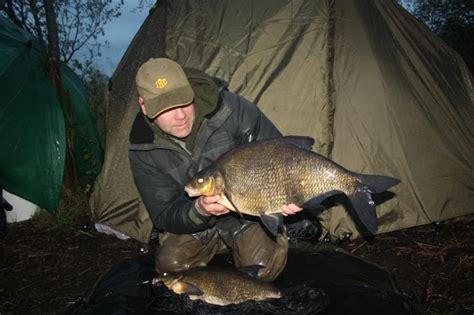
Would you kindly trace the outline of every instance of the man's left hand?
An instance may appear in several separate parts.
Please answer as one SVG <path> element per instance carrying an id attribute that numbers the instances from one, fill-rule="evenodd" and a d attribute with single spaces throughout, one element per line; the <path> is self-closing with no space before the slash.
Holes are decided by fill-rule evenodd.
<path id="1" fill-rule="evenodd" d="M 303 210 L 303 208 L 296 206 L 298 205 L 293 204 L 289 204 L 287 205 L 283 205 L 282 208 L 282 215 L 284 216 L 293 215 Z"/>

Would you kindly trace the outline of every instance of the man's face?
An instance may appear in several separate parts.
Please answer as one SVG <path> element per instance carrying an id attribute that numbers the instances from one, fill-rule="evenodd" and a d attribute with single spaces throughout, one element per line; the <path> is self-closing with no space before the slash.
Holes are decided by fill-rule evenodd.
<path id="1" fill-rule="evenodd" d="M 168 134 L 178 138 L 182 138 L 186 137 L 191 133 L 193 125 L 195 119 L 194 104 L 190 102 L 190 104 L 183 106 L 174 108 L 166 111 L 157 116 L 153 122 L 159 126 L 161 130 Z"/>

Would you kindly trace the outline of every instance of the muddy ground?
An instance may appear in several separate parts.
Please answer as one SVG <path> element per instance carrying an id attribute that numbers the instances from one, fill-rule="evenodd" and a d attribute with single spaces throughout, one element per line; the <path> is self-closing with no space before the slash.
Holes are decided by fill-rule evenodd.
<path id="1" fill-rule="evenodd" d="M 67 314 L 86 297 L 101 274 L 117 263 L 140 254 L 141 245 L 133 240 L 123 241 L 111 236 L 99 233 L 91 229 L 71 229 L 68 233 L 46 228 L 31 219 L 25 222 L 10 224 L 8 235 L 0 241 L 0 314 L 51 313 Z M 443 222 L 437 225 L 429 225 L 397 231 L 380 235 L 368 240 L 361 239 L 343 242 L 340 246 L 354 254 L 365 258 L 392 272 L 399 287 L 408 297 L 420 314 L 474 314 L 474 216 L 466 216 L 458 219 Z"/>

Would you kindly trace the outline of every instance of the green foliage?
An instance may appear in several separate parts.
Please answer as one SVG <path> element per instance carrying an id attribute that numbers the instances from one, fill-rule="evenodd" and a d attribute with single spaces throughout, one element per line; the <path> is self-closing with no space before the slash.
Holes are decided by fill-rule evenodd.
<path id="1" fill-rule="evenodd" d="M 416 17 L 423 22 L 452 48 L 460 54 L 466 62 L 472 73 L 474 73 L 474 40 L 474 1 L 470 0 L 405 0 L 400 2 Z"/>
<path id="2" fill-rule="evenodd" d="M 76 229 L 77 225 L 83 222 L 89 222 L 91 214 L 87 199 L 87 195 L 90 185 L 81 186 L 74 187 L 74 191 L 64 192 L 63 193 L 60 200 L 59 206 L 55 213 L 51 213 L 44 209 L 42 209 L 33 216 L 32 221 L 41 228 L 62 233 L 66 233 L 71 231 L 71 229 Z"/>
<path id="3" fill-rule="evenodd" d="M 107 98 L 109 79 L 109 77 L 93 66 L 89 60 L 84 63 L 79 65 L 83 75 L 81 79 L 87 91 L 90 111 L 96 124 L 97 129 L 101 143 L 105 144 L 105 133 Z"/>

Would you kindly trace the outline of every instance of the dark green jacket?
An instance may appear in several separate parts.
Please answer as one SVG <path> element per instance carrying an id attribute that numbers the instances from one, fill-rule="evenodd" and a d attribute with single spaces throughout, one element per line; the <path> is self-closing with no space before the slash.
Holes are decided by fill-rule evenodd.
<path id="1" fill-rule="evenodd" d="M 235 94 L 228 91 L 221 81 L 214 80 L 202 72 L 187 70 L 188 78 L 196 94 L 196 98 L 215 99 L 216 103 L 213 111 L 205 117 L 196 135 L 192 155 L 187 152 L 162 133 L 153 131 L 143 114 L 139 112 L 134 122 L 130 136 L 129 159 L 136 186 L 155 226 L 159 230 L 179 234 L 189 234 L 206 230 L 214 225 L 216 217 L 206 217 L 199 214 L 193 205 L 194 198 L 189 198 L 184 190 L 184 186 L 196 172 L 206 167 L 224 153 L 240 144 L 259 139 L 278 137 L 282 135 L 277 129 L 254 104 Z M 197 95 L 201 93 L 215 93 L 214 97 L 210 95 Z"/>

